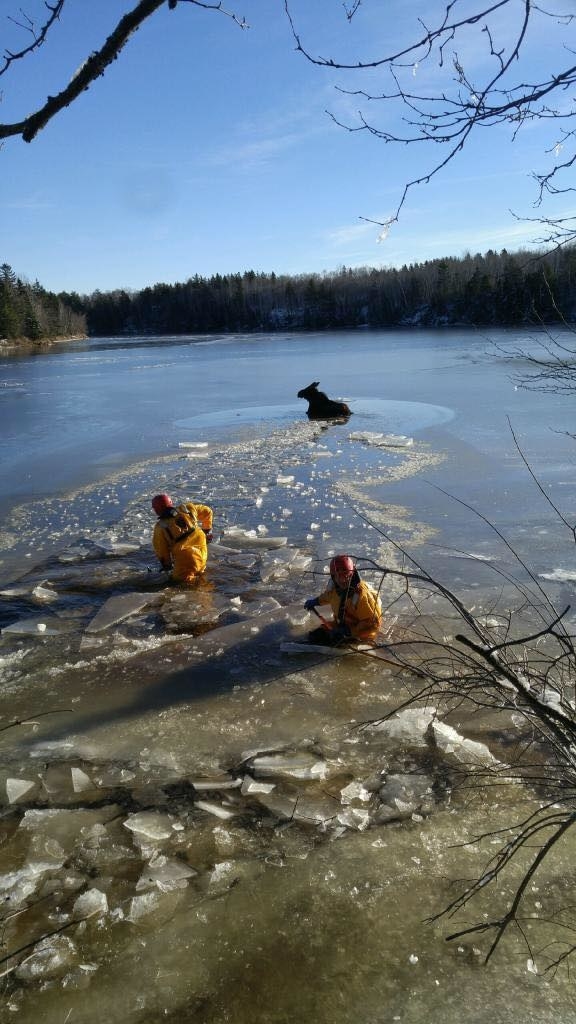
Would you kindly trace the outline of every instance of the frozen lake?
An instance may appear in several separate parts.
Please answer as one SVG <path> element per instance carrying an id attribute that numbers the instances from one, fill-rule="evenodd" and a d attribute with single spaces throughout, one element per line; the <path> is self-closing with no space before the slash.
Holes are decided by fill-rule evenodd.
<path id="1" fill-rule="evenodd" d="M 394 739 L 358 727 L 404 703 L 411 681 L 388 662 L 354 656 L 331 660 L 282 654 L 281 642 L 300 638 L 311 625 L 302 601 L 321 590 L 331 554 L 348 550 L 382 594 L 388 640 L 403 616 L 381 567 L 422 566 L 469 603 L 492 609 L 512 579 L 524 579 L 523 559 L 558 607 L 571 603 L 576 573 L 573 536 L 551 511 L 515 447 L 509 424 L 542 487 L 570 522 L 576 494 L 569 399 L 519 390 L 512 379 L 525 360 L 504 356 L 501 346 L 538 345 L 528 333 L 452 329 L 175 338 L 95 339 L 42 354 L 0 359 L 0 510 L 0 688 L 0 799 L 3 805 L 0 881 L 5 902 L 4 952 L 25 951 L 4 961 L 5 1020 L 88 1023 L 102 1019 L 132 1024 L 164 1020 L 242 1024 L 427 1022 L 576 1022 L 576 1011 L 568 980 L 537 977 L 522 944 L 508 940 L 489 968 L 482 968 L 480 945 L 444 943 L 449 928 L 422 923 L 450 899 L 452 882 L 478 871 L 478 848 L 467 845 L 487 814 L 494 829 L 534 810 L 541 795 L 512 787 L 497 799 L 481 788 L 447 797 L 451 768 L 433 758 L 421 737 Z M 152 557 L 150 495 L 160 491 L 213 506 L 216 538 L 204 581 L 191 591 L 165 586 Z M 312 381 L 354 411 L 346 423 L 311 423 L 295 393 Z M 464 707 L 454 726 L 505 760 L 511 722 L 477 722 Z M 383 783 L 392 777 L 410 811 L 391 823 Z M 568 849 L 556 873 L 562 878 L 575 852 Z M 416 774 L 423 792 L 414 795 L 405 779 Z"/>

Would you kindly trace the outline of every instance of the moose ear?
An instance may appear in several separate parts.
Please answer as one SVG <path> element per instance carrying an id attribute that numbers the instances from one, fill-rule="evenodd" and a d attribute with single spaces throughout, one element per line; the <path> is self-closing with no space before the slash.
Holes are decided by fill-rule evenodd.
<path id="1" fill-rule="evenodd" d="M 314 382 L 309 386 L 314 387 L 318 387 L 318 386 L 320 382 L 318 381 L 316 382 Z"/>

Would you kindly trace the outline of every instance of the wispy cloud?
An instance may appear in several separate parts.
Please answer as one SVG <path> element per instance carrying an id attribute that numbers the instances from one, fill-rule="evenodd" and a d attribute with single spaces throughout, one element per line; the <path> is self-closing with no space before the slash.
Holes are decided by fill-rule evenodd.
<path id="1" fill-rule="evenodd" d="M 7 210 L 29 210 L 50 209 L 54 208 L 56 204 L 47 200 L 30 196 L 32 197 L 25 197 L 7 202 L 0 203 L 1 207 Z"/>

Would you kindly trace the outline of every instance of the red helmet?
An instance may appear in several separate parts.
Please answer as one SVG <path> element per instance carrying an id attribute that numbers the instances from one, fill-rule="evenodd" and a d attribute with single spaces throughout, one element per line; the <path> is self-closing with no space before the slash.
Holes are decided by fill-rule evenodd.
<path id="1" fill-rule="evenodd" d="M 337 577 L 344 585 L 350 582 L 355 571 L 355 566 L 351 557 L 347 555 L 337 555 L 330 561 L 330 573 L 333 578 Z"/>
<path id="2" fill-rule="evenodd" d="M 155 513 L 160 517 L 164 512 L 173 507 L 173 503 L 170 497 L 167 494 L 163 493 L 152 498 L 152 507 Z"/>

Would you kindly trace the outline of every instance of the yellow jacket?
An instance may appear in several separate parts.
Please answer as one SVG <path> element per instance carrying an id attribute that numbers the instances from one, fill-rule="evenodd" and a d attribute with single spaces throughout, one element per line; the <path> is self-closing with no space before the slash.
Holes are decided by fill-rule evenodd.
<path id="1" fill-rule="evenodd" d="M 343 618 L 340 617 L 341 596 L 332 582 L 318 598 L 319 605 L 331 605 L 335 625 L 345 625 L 355 639 L 367 642 L 372 642 L 376 639 L 382 618 L 382 612 L 380 599 L 370 585 L 361 580 L 354 589 L 350 590 L 344 601 Z"/>
<path id="2" fill-rule="evenodd" d="M 188 502 L 170 510 L 157 520 L 153 534 L 153 544 L 154 550 L 163 567 L 167 569 L 171 567 L 173 580 L 179 582 L 192 582 L 205 568 L 207 561 L 207 544 L 205 532 L 212 528 L 213 513 L 211 508 L 205 505 Z"/>

